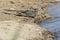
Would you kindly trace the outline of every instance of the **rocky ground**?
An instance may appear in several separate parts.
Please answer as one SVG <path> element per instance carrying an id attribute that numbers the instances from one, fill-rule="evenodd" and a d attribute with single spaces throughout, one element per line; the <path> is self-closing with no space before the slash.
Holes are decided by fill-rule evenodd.
<path id="1" fill-rule="evenodd" d="M 53 0 L 53 1 L 52 0 L 46 1 L 45 0 L 42 0 L 42 1 L 41 0 L 0 0 L 0 40 L 54 40 L 54 34 L 52 32 L 50 32 L 48 30 L 44 29 L 37 25 L 37 24 L 35 24 L 37 20 L 38 22 L 44 21 L 48 19 L 51 19 L 54 18 L 54 17 L 48 14 L 47 14 L 47 12 L 45 11 L 46 10 L 46 8 L 43 8 L 49 4 L 49 2 L 54 2 L 58 0 Z M 45 14 L 46 13 L 46 14 Z M 37 14 L 38 14 L 38 15 Z M 35 23 L 34 22 L 35 22 Z M 51 34 L 50 34 L 51 33 Z"/>
<path id="2" fill-rule="evenodd" d="M 26 13 L 26 11 L 25 10 L 33 10 L 31 13 L 34 13 L 34 14 L 30 14 L 30 17 L 32 15 L 32 16 L 35 16 L 36 13 L 41 13 L 40 10 L 43 2 L 43 5 L 45 5 L 46 2 L 45 1 L 41 1 L 41 0 L 18 0 L 18 1 L 17 0 L 0 0 L 0 20 L 10 20 L 10 19 L 15 19 L 15 20 L 18 19 L 19 17 L 17 17 L 13 15 L 17 15 L 17 14 L 19 15 L 18 13 L 24 13 L 25 12 Z M 47 2 L 50 2 L 50 1 L 47 1 Z M 23 12 L 21 12 L 21 9 Z M 27 13 L 30 13 L 30 12 L 27 12 Z M 41 11 L 43 12 L 42 10 Z M 36 10 L 34 11 L 34 10 Z M 12 14 L 10 15 L 10 14 Z M 44 3 L 45 2 L 45 3 Z M 38 11 L 39 11 L 39 12 Z M 22 15 L 22 14 L 21 14 Z M 25 14 L 24 14 L 25 15 Z M 38 14 L 39 15 L 39 14 Z M 11 16 L 12 15 L 12 16 Z M 39 18 L 40 18 L 40 17 Z"/>

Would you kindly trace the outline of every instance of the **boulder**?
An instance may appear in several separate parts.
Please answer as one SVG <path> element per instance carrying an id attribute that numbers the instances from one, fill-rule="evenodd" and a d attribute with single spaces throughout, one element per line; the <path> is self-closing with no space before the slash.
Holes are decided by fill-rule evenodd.
<path id="1" fill-rule="evenodd" d="M 25 22 L 12 20 L 8 20 L 6 21 L 0 21 L 0 40 L 54 40 L 55 38 L 54 33 L 51 32 L 46 29 L 42 28 L 40 28 L 42 27 L 34 23 L 29 22 Z"/>

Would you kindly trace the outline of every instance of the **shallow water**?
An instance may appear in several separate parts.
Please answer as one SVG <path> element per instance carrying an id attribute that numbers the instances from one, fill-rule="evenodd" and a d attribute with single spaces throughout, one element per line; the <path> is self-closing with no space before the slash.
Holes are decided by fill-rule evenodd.
<path id="1" fill-rule="evenodd" d="M 60 40 L 60 32 L 58 32 L 56 31 L 60 31 L 60 2 L 56 2 L 58 3 L 53 3 L 48 6 L 47 11 L 48 13 L 56 17 L 57 18 L 55 18 L 51 20 L 49 20 L 41 24 L 42 27 L 46 28 L 51 31 L 54 32 L 56 32 L 56 34 L 57 38 L 55 39 Z"/>

